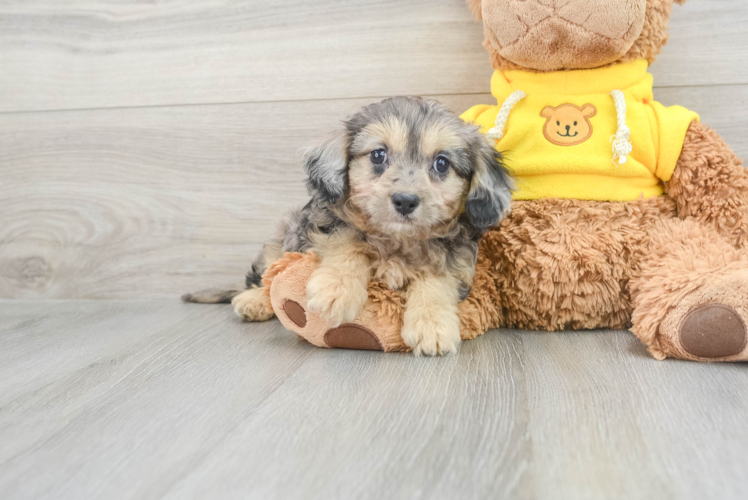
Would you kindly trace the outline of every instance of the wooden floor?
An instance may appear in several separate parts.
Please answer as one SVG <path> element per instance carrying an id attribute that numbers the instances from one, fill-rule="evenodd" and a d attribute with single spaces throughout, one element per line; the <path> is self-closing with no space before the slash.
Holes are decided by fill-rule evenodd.
<path id="1" fill-rule="evenodd" d="M 313 348 L 273 322 L 252 325 L 240 323 L 227 307 L 183 305 L 176 299 L 181 293 L 209 286 L 236 286 L 282 211 L 305 202 L 299 154 L 362 105 L 397 94 L 431 96 L 460 113 L 474 104 L 489 103 L 490 62 L 482 46 L 482 31 L 461 0 L 194 0 L 186 1 L 99 0 L 0 0 L 0 499 L 290 499 L 489 498 L 566 499 L 745 499 L 748 491 L 748 366 L 653 361 L 628 331 L 549 333 L 496 331 L 464 344 L 459 356 L 437 359 Z M 658 101 L 690 107 L 722 135 L 739 155 L 748 158 L 748 3 L 744 0 L 692 0 L 674 8 L 670 42 L 652 69 Z"/>
<path id="2" fill-rule="evenodd" d="M 316 349 L 282 328 L 276 320 L 263 324 L 242 324 L 226 306 L 185 305 L 173 300 L 143 301 L 0 301 L 0 498 L 274 499 L 495 498 L 562 499 L 744 499 L 748 486 L 748 366 L 654 361 L 628 332 L 547 333 L 496 331 L 464 344 L 459 356 L 426 360 L 405 354 Z"/>

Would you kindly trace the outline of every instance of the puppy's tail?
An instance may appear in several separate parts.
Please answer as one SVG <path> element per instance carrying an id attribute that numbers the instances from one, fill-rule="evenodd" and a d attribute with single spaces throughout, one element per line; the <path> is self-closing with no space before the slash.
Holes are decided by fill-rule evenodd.
<path id="1" fill-rule="evenodd" d="M 241 290 L 231 290 L 209 289 L 202 290 L 195 293 L 182 295 L 181 300 L 185 302 L 192 303 L 214 304 L 217 303 L 230 303 L 233 298 L 234 297 L 242 292 Z"/>
<path id="2" fill-rule="evenodd" d="M 243 292 L 245 290 L 224 290 L 212 288 L 199 291 L 192 294 L 186 294 L 181 297 L 182 301 L 192 303 L 217 304 L 215 303 L 230 303 L 235 296 Z M 256 262 L 252 265 L 252 269 L 247 274 L 245 280 L 247 289 L 254 288 L 262 286 L 262 275 L 264 271 L 264 267 Z M 258 260 L 262 259 L 262 254 Z"/>

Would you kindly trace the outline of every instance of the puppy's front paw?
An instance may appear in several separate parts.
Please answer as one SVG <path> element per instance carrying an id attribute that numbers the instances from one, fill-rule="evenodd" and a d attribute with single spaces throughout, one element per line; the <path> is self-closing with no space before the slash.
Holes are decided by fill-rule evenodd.
<path id="1" fill-rule="evenodd" d="M 268 298 L 265 294 L 262 288 L 252 288 L 245 291 L 233 298 L 231 303 L 236 314 L 246 321 L 265 321 L 270 319 L 274 314 Z"/>
<path id="2" fill-rule="evenodd" d="M 432 356 L 452 354 L 456 354 L 461 341 L 460 334 L 460 323 L 456 312 L 442 309 L 430 308 L 420 308 L 413 310 L 406 308 L 404 316 L 404 322 L 401 332 L 402 339 L 413 351 L 416 356 Z"/>
<path id="3" fill-rule="evenodd" d="M 334 327 L 353 321 L 361 310 L 368 297 L 367 288 L 358 280 L 319 268 L 312 275 L 307 284 L 307 309 L 312 312 L 317 313 Z"/>

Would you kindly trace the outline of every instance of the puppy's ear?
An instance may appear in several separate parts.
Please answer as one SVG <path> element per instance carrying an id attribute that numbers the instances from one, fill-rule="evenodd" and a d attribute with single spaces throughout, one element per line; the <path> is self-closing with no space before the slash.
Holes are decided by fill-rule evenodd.
<path id="1" fill-rule="evenodd" d="M 304 169 L 308 177 L 306 183 L 309 194 L 326 202 L 334 203 L 341 199 L 345 193 L 347 181 L 349 137 L 345 130 L 340 130 L 330 137 L 321 145 L 308 152 L 305 158 Z"/>
<path id="2" fill-rule="evenodd" d="M 473 226 L 482 229 L 497 225 L 509 210 L 511 201 L 511 193 L 514 188 L 513 182 L 502 160 L 502 156 L 482 135 L 475 143 L 472 153 L 474 164 L 474 172 L 465 206 L 468 219 Z"/>

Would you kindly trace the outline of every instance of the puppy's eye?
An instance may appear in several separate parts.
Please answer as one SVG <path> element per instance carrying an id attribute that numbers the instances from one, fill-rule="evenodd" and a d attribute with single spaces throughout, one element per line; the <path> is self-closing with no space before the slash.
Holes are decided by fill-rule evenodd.
<path id="1" fill-rule="evenodd" d="M 370 152 L 370 158 L 371 162 L 375 165 L 382 165 L 386 161 L 387 157 L 387 152 L 383 149 L 378 149 Z"/>
<path id="2" fill-rule="evenodd" d="M 438 156 L 435 160 L 433 165 L 434 169 L 437 173 L 442 175 L 447 173 L 450 167 L 450 163 L 448 159 L 442 156 Z"/>

